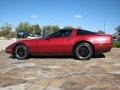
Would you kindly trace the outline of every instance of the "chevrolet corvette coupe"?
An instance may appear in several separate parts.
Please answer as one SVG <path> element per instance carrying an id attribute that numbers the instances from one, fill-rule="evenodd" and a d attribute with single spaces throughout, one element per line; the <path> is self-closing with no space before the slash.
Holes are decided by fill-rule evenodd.
<path id="1" fill-rule="evenodd" d="M 10 45 L 6 48 L 6 53 L 12 54 L 14 56 L 18 59 L 22 60 L 26 59 L 32 55 L 73 55 L 76 59 L 83 60 L 87 60 L 91 58 L 94 55 L 98 53 L 102 53 L 110 51 L 112 47 L 112 39 L 111 35 L 101 35 L 90 31 L 78 29 L 62 29 L 44 38 L 31 39 L 21 40 L 14 43 Z"/>

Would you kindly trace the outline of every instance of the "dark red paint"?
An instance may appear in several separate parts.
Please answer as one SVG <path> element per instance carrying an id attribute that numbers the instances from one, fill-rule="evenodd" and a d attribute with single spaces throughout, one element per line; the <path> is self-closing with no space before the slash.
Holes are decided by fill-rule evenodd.
<path id="1" fill-rule="evenodd" d="M 73 29 L 71 35 L 68 37 L 64 37 L 48 38 L 33 39 L 23 40 L 19 41 L 14 43 L 6 48 L 6 52 L 10 54 L 13 54 L 15 46 L 19 44 L 23 44 L 27 46 L 29 50 L 30 54 L 34 55 L 38 54 L 36 55 L 48 55 L 52 54 L 57 55 L 72 55 L 72 51 L 73 51 L 75 45 L 80 42 L 87 42 L 91 44 L 93 46 L 94 50 L 94 54 L 97 53 L 101 53 L 110 51 L 112 47 L 112 37 L 109 35 L 100 35 L 96 34 L 86 35 L 79 35 L 78 37 L 77 33 L 77 29 Z"/>

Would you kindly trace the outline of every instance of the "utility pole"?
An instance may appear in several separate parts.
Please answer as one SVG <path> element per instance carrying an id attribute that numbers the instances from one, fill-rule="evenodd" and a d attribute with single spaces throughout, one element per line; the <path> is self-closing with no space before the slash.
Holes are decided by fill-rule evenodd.
<path id="1" fill-rule="evenodd" d="M 106 22 L 104 17 L 104 33 L 106 28 Z"/>
<path id="2" fill-rule="evenodd" d="M 33 26 L 33 36 L 35 32 L 34 29 L 34 24 Z"/>

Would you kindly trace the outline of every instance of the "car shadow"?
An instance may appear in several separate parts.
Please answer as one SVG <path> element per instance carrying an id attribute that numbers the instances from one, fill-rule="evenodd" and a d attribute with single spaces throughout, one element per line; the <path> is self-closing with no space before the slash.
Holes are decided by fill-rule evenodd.
<path id="1" fill-rule="evenodd" d="M 95 56 L 94 54 L 92 58 L 105 58 L 105 55 L 103 54 L 96 54 Z"/>
<path id="2" fill-rule="evenodd" d="M 58 59 L 66 59 L 75 58 L 71 55 L 67 56 L 63 55 L 58 56 L 57 54 L 57 56 L 53 55 L 52 56 L 50 55 L 51 56 L 47 55 L 44 56 L 40 55 L 33 55 L 35 56 L 31 56 L 31 58 L 40 58 L 44 59 L 48 58 L 53 59 L 53 58 Z"/>
<path id="3" fill-rule="evenodd" d="M 58 56 L 54 55 L 49 55 L 51 56 L 47 55 L 43 55 L 45 56 L 39 55 L 34 55 L 36 56 L 31 56 L 31 58 L 44 58 L 42 59 L 46 58 L 50 58 L 63 59 L 70 59 L 68 58 L 72 59 L 70 58 L 77 59 L 75 57 L 71 55 L 66 55 L 68 56 L 64 55 L 56 55 Z M 97 54 L 95 55 L 94 55 L 90 58 L 105 58 L 105 55 L 103 54 Z"/>
<path id="4" fill-rule="evenodd" d="M 70 55 L 64 56 L 66 55 L 56 55 L 58 56 L 54 55 L 49 55 L 51 56 L 47 55 L 42 55 L 44 56 L 40 55 L 31 55 L 33 56 L 29 56 L 31 57 L 27 59 L 33 58 L 38 59 L 73 59 L 77 60 L 74 56 Z M 103 54 L 96 54 L 98 55 L 93 55 L 92 58 L 105 58 L 105 55 Z M 17 59 L 13 56 L 8 57 L 10 58 Z"/>

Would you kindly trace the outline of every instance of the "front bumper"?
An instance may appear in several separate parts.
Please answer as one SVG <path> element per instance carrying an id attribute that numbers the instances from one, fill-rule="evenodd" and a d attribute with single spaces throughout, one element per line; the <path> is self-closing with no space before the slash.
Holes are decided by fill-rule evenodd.
<path id="1" fill-rule="evenodd" d="M 6 48 L 5 52 L 9 54 L 12 54 L 12 49 L 10 48 Z"/>

